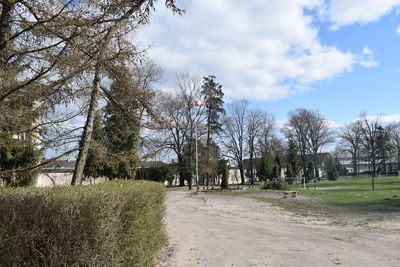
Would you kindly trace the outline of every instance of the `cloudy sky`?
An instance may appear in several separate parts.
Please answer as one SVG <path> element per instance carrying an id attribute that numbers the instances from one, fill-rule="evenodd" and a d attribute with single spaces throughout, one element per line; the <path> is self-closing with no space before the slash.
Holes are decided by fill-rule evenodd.
<path id="1" fill-rule="evenodd" d="M 141 47 L 152 46 L 148 53 L 151 59 L 164 69 L 164 79 L 161 86 L 168 89 L 174 89 L 174 78 L 177 73 L 186 72 L 199 77 L 210 75 L 217 75 L 217 81 L 223 85 L 227 101 L 238 99 L 246 99 L 252 104 L 275 114 L 277 120 L 284 120 L 288 112 L 298 107 L 320 110 L 331 120 L 339 124 L 356 118 L 362 110 L 371 115 L 385 114 L 385 120 L 400 119 L 400 107 L 400 0 L 247 0 L 181 0 L 177 3 L 187 11 L 183 16 L 174 15 L 162 6 L 161 0 L 149 25 L 140 32 L 138 40 Z"/>

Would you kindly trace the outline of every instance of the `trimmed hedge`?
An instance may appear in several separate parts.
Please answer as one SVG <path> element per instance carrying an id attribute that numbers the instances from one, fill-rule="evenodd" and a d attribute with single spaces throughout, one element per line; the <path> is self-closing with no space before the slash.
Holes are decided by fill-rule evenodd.
<path id="1" fill-rule="evenodd" d="M 161 184 L 144 181 L 116 181 L 90 186 L 77 186 L 69 187 L 0 189 L 0 266 L 154 266 L 154 262 L 157 252 L 166 243 L 163 221 L 165 209 L 164 203 L 165 197 L 165 187 Z"/>

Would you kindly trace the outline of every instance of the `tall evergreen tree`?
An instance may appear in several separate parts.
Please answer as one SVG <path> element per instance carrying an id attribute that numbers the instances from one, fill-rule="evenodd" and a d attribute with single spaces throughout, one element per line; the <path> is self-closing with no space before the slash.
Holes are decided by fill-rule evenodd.
<path id="1" fill-rule="evenodd" d="M 337 180 L 338 176 L 338 170 L 337 168 L 335 159 L 331 158 L 327 161 L 327 167 L 326 167 L 328 179 L 331 180 Z"/>
<path id="2" fill-rule="evenodd" d="M 314 171 L 315 167 L 313 163 L 313 161 L 309 161 L 309 163 L 308 163 L 305 175 L 306 179 L 306 182 L 311 181 L 309 180 L 315 177 L 314 175 Z"/>
<path id="3" fill-rule="evenodd" d="M 107 94 L 108 102 L 104 109 L 102 118 L 97 116 L 94 123 L 91 145 L 87 162 L 84 170 L 85 176 L 92 176 L 94 177 L 105 176 L 111 179 L 119 178 L 134 179 L 138 162 L 139 130 L 140 132 L 139 108 L 139 104 L 137 100 L 137 89 L 127 70 L 123 68 L 118 70 L 114 74 L 115 78 L 111 85 L 110 90 Z"/>
<path id="4" fill-rule="evenodd" d="M 257 172 L 257 174 L 259 178 L 261 181 L 265 181 L 268 179 L 273 178 L 273 171 L 274 163 L 272 159 L 270 154 L 268 152 L 264 152 L 258 169 Z"/>
<path id="5" fill-rule="evenodd" d="M 280 178 L 281 168 L 281 161 L 279 155 L 276 155 L 274 160 L 274 164 L 273 171 L 274 178 Z"/>
<path id="6" fill-rule="evenodd" d="M 210 159 L 210 157 L 212 142 L 212 135 L 217 133 L 221 131 L 221 124 L 220 115 L 225 113 L 223 106 L 224 102 L 223 98 L 224 94 L 222 91 L 222 85 L 221 85 L 215 81 L 216 77 L 212 75 L 207 76 L 209 77 L 203 77 L 203 81 L 201 94 L 204 98 L 205 105 L 205 112 L 207 119 L 207 135 L 206 144 L 207 152 L 206 150 L 207 163 Z M 206 182 L 208 186 L 209 180 L 211 173 L 206 173 Z"/>
<path id="7" fill-rule="evenodd" d="M 293 140 L 289 139 L 288 149 L 287 158 L 287 177 L 297 177 L 297 176 L 299 173 L 301 166 L 300 160 L 296 146 L 295 142 Z"/>
<path id="8" fill-rule="evenodd" d="M 40 163 L 42 152 L 38 145 L 38 132 L 36 127 L 39 122 L 40 110 L 37 106 L 39 106 L 39 100 L 38 96 L 42 87 L 38 84 L 33 83 L 21 87 L 18 91 L 5 97 L 0 103 L 0 181 L 7 186 L 26 186 L 33 185 L 40 170 L 34 167 Z M 5 52 L 0 58 L 0 95 L 4 92 L 5 88 L 14 86 L 20 82 L 20 78 L 23 67 L 19 65 L 24 58 L 23 55 L 10 62 L 3 62 Z M 18 46 L 11 42 L 8 45 L 8 53 Z M 0 44 L 4 39 L 0 38 Z"/>
<path id="9" fill-rule="evenodd" d="M 221 177 L 221 189 L 227 189 L 228 187 L 228 182 L 229 184 L 228 178 L 229 180 L 229 174 L 228 170 L 227 161 L 225 160 L 219 160 L 218 163 L 218 170 L 219 174 Z"/>

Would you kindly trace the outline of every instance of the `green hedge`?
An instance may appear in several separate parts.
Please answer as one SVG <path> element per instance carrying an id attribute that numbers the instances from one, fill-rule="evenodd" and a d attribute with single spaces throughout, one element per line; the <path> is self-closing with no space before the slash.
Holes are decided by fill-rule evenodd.
<path id="1" fill-rule="evenodd" d="M 0 266 L 153 266 L 156 255 L 165 242 L 165 235 L 163 223 L 164 213 L 165 188 L 160 184 L 143 181 L 121 181 L 118 180 L 98 185 L 86 186 L 42 188 L 0 189 Z"/>

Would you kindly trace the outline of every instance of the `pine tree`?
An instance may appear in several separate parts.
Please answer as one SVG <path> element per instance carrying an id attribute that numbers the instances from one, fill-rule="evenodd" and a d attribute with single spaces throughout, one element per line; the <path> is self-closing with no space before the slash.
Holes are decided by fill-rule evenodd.
<path id="1" fill-rule="evenodd" d="M 258 176 L 261 181 L 265 181 L 268 179 L 273 178 L 273 169 L 274 163 L 271 158 L 270 154 L 268 152 L 264 152 L 257 173 Z"/>
<path id="2" fill-rule="evenodd" d="M 222 85 L 221 85 L 215 81 L 216 77 L 212 75 L 207 76 L 209 77 L 203 77 L 203 81 L 201 94 L 204 98 L 205 106 L 205 111 L 207 119 L 207 129 L 206 152 L 207 164 L 210 159 L 210 154 L 213 146 L 212 135 L 221 132 L 221 124 L 220 115 L 225 113 L 223 106 L 224 103 L 223 98 L 224 94 L 222 91 Z M 211 173 L 207 173 L 206 176 L 208 186 L 209 180 Z"/>
<path id="3" fill-rule="evenodd" d="M 139 104 L 136 98 L 136 88 L 132 88 L 133 83 L 128 71 L 121 69 L 116 74 L 116 79 L 112 82 L 110 91 L 107 96 L 108 102 L 103 111 L 103 117 L 97 116 L 94 123 L 91 145 L 86 165 L 84 171 L 85 176 L 89 176 L 96 177 L 105 176 L 111 179 L 121 178 L 134 179 L 138 162 L 138 152 L 140 124 L 138 116 Z"/>
<path id="4" fill-rule="evenodd" d="M 331 158 L 327 161 L 327 175 L 329 180 L 337 180 L 338 176 L 338 171 L 335 160 Z"/>
<path id="5" fill-rule="evenodd" d="M 33 185 L 40 171 L 40 168 L 35 168 L 40 162 L 43 152 L 37 145 L 37 140 L 38 131 L 33 129 L 37 124 L 41 113 L 39 107 L 39 98 L 42 87 L 35 82 L 30 85 L 26 85 L 17 92 L 9 95 L 0 102 L 0 170 L 5 172 L 0 174 L 0 180 L 7 186 L 28 186 Z M 0 55 L 0 92 L 4 92 L 4 88 L 18 84 L 21 72 L 25 69 L 19 65 L 24 58 L 23 55 L 6 64 L 2 61 L 3 55 Z M 15 48 L 15 44 L 9 44 L 9 53 Z"/>
<path id="6" fill-rule="evenodd" d="M 29 169 L 35 166 L 39 163 L 42 153 L 39 149 L 38 150 L 30 139 L 24 140 L 14 138 L 12 135 L 0 131 L 0 170 L 8 171 L 9 170 L 21 170 L 17 171 L 0 174 L 1 180 L 8 186 L 28 186 L 33 185 L 40 169 Z"/>
<path id="7" fill-rule="evenodd" d="M 307 166 L 306 173 L 305 175 L 307 183 L 309 180 L 310 182 L 310 179 L 314 178 L 314 169 L 315 167 L 312 161 L 310 161 Z"/>
<path id="8" fill-rule="evenodd" d="M 287 163 L 288 167 L 287 172 L 287 177 L 297 177 L 297 176 L 299 173 L 301 167 L 300 160 L 296 146 L 293 140 L 290 139 L 289 141 L 288 150 Z"/>
<path id="9" fill-rule="evenodd" d="M 224 160 L 219 160 L 218 164 L 219 166 L 219 174 L 221 177 L 221 189 L 227 189 L 228 187 L 228 182 L 229 176 L 227 162 Z"/>
<path id="10" fill-rule="evenodd" d="M 274 178 L 280 178 L 281 167 L 281 163 L 280 159 L 278 155 L 276 155 L 274 161 L 274 165 L 273 172 Z"/>

